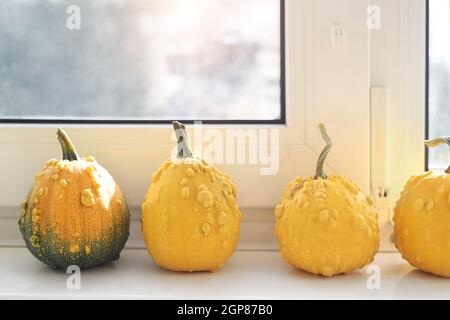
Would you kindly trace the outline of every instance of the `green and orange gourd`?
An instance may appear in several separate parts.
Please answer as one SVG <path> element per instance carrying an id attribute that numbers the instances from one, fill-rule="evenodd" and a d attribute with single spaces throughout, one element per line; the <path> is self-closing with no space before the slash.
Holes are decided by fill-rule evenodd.
<path id="1" fill-rule="evenodd" d="M 62 153 L 62 159 L 58 160 L 54 159 L 48 161 L 42 169 L 35 177 L 35 181 L 27 197 L 21 205 L 21 216 L 19 220 L 19 228 L 28 249 L 38 259 L 55 269 L 65 269 L 71 265 L 76 265 L 82 268 L 94 267 L 119 258 L 120 253 L 128 239 L 130 222 L 129 210 L 123 193 L 110 174 L 92 157 L 80 157 L 66 133 L 58 128 L 57 137 L 61 145 Z"/>

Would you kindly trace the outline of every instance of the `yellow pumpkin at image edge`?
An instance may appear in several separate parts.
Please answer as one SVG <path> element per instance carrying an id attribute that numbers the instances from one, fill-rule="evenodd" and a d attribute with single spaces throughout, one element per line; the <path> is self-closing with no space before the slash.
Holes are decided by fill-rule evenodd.
<path id="1" fill-rule="evenodd" d="M 241 213 L 236 201 L 237 189 L 229 177 L 212 166 L 208 165 L 201 157 L 192 153 L 184 125 L 174 120 L 173 124 L 177 138 L 178 157 L 167 159 L 152 176 L 152 182 L 142 205 L 142 232 L 149 253 L 156 263 L 164 268 L 175 271 L 215 271 L 221 268 L 234 251 L 238 241 Z"/>
<path id="2" fill-rule="evenodd" d="M 323 171 L 324 162 L 332 146 L 331 140 L 327 134 L 324 125 L 320 123 L 319 127 L 322 135 L 327 144 L 320 155 L 317 164 L 315 177 L 298 177 L 289 183 L 279 204 L 275 210 L 276 221 L 275 230 L 279 245 L 280 253 L 285 261 L 302 270 L 311 273 L 329 277 L 341 273 L 348 273 L 363 267 L 373 261 L 374 256 L 378 250 L 379 244 L 379 238 L 378 215 L 372 199 L 364 194 L 360 188 L 345 177 L 339 176 L 326 176 Z"/>
<path id="3" fill-rule="evenodd" d="M 450 277 L 450 167 L 445 171 L 429 171 L 411 177 L 406 184 L 396 205 L 394 217 L 394 234 L 395 244 L 404 259 L 420 270 L 444 277 Z M 443 137 L 426 141 L 426 146 L 433 147 L 443 144 L 450 144 L 450 137 Z"/>

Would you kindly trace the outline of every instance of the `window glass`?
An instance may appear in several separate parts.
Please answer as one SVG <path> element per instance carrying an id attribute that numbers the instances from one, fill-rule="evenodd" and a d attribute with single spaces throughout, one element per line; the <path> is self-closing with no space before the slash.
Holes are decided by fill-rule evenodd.
<path id="1" fill-rule="evenodd" d="M 0 0 L 0 120 L 11 119 L 157 120 L 181 119 L 204 120 L 280 120 L 282 116 L 282 75 L 280 47 L 280 0 L 94 0 L 75 0 L 70 2 L 61 0 Z"/>
<path id="2" fill-rule="evenodd" d="M 450 136 L 450 13 L 449 0 L 430 0 L 429 3 L 429 98 L 429 137 L 446 136 Z M 450 153 L 449 148 L 444 147 L 440 147 L 429 151 L 429 165 L 430 169 L 447 168 L 450 162 Z"/>

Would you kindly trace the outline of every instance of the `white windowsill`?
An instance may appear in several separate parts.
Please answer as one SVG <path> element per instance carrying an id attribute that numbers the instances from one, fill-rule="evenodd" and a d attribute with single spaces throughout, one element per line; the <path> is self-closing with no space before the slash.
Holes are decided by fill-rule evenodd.
<path id="1" fill-rule="evenodd" d="M 374 261 L 381 269 L 381 290 L 369 290 L 366 285 L 369 274 L 363 269 L 353 273 L 329 278 L 314 276 L 295 269 L 284 263 L 277 251 L 237 251 L 221 271 L 214 273 L 205 272 L 197 273 L 177 273 L 164 270 L 156 266 L 144 249 L 125 249 L 120 259 L 114 263 L 81 272 L 81 290 L 70 290 L 66 288 L 67 274 L 50 269 L 30 255 L 25 248 L 0 248 L 0 299 L 7 299 L 150 299 L 395 299 L 444 299 L 450 297 L 450 286 L 445 285 L 449 280 L 437 277 L 415 270 L 404 261 L 398 253 L 378 253 Z"/>

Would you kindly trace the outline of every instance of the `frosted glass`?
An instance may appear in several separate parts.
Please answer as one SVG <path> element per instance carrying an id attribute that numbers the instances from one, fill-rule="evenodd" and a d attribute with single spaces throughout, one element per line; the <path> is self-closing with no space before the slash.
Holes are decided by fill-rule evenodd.
<path id="1" fill-rule="evenodd" d="M 274 0 L 94 0 L 63 1 L 59 0 L 0 0 L 0 118 L 19 119 L 160 120 L 170 119 L 263 120 L 280 120 L 281 101 L 280 34 L 280 0 Z M 73 21 L 73 12 L 67 12 L 68 5 L 77 5 L 80 9 L 80 29 L 67 28 L 67 22 Z"/>
<path id="2" fill-rule="evenodd" d="M 429 119 L 430 137 L 445 136 L 450 136 L 450 15 L 449 0 L 430 0 L 430 17 L 429 62 L 430 73 L 429 76 Z M 443 146 L 429 151 L 429 168 L 434 169 L 448 168 L 450 162 L 450 151 L 448 147 Z"/>

